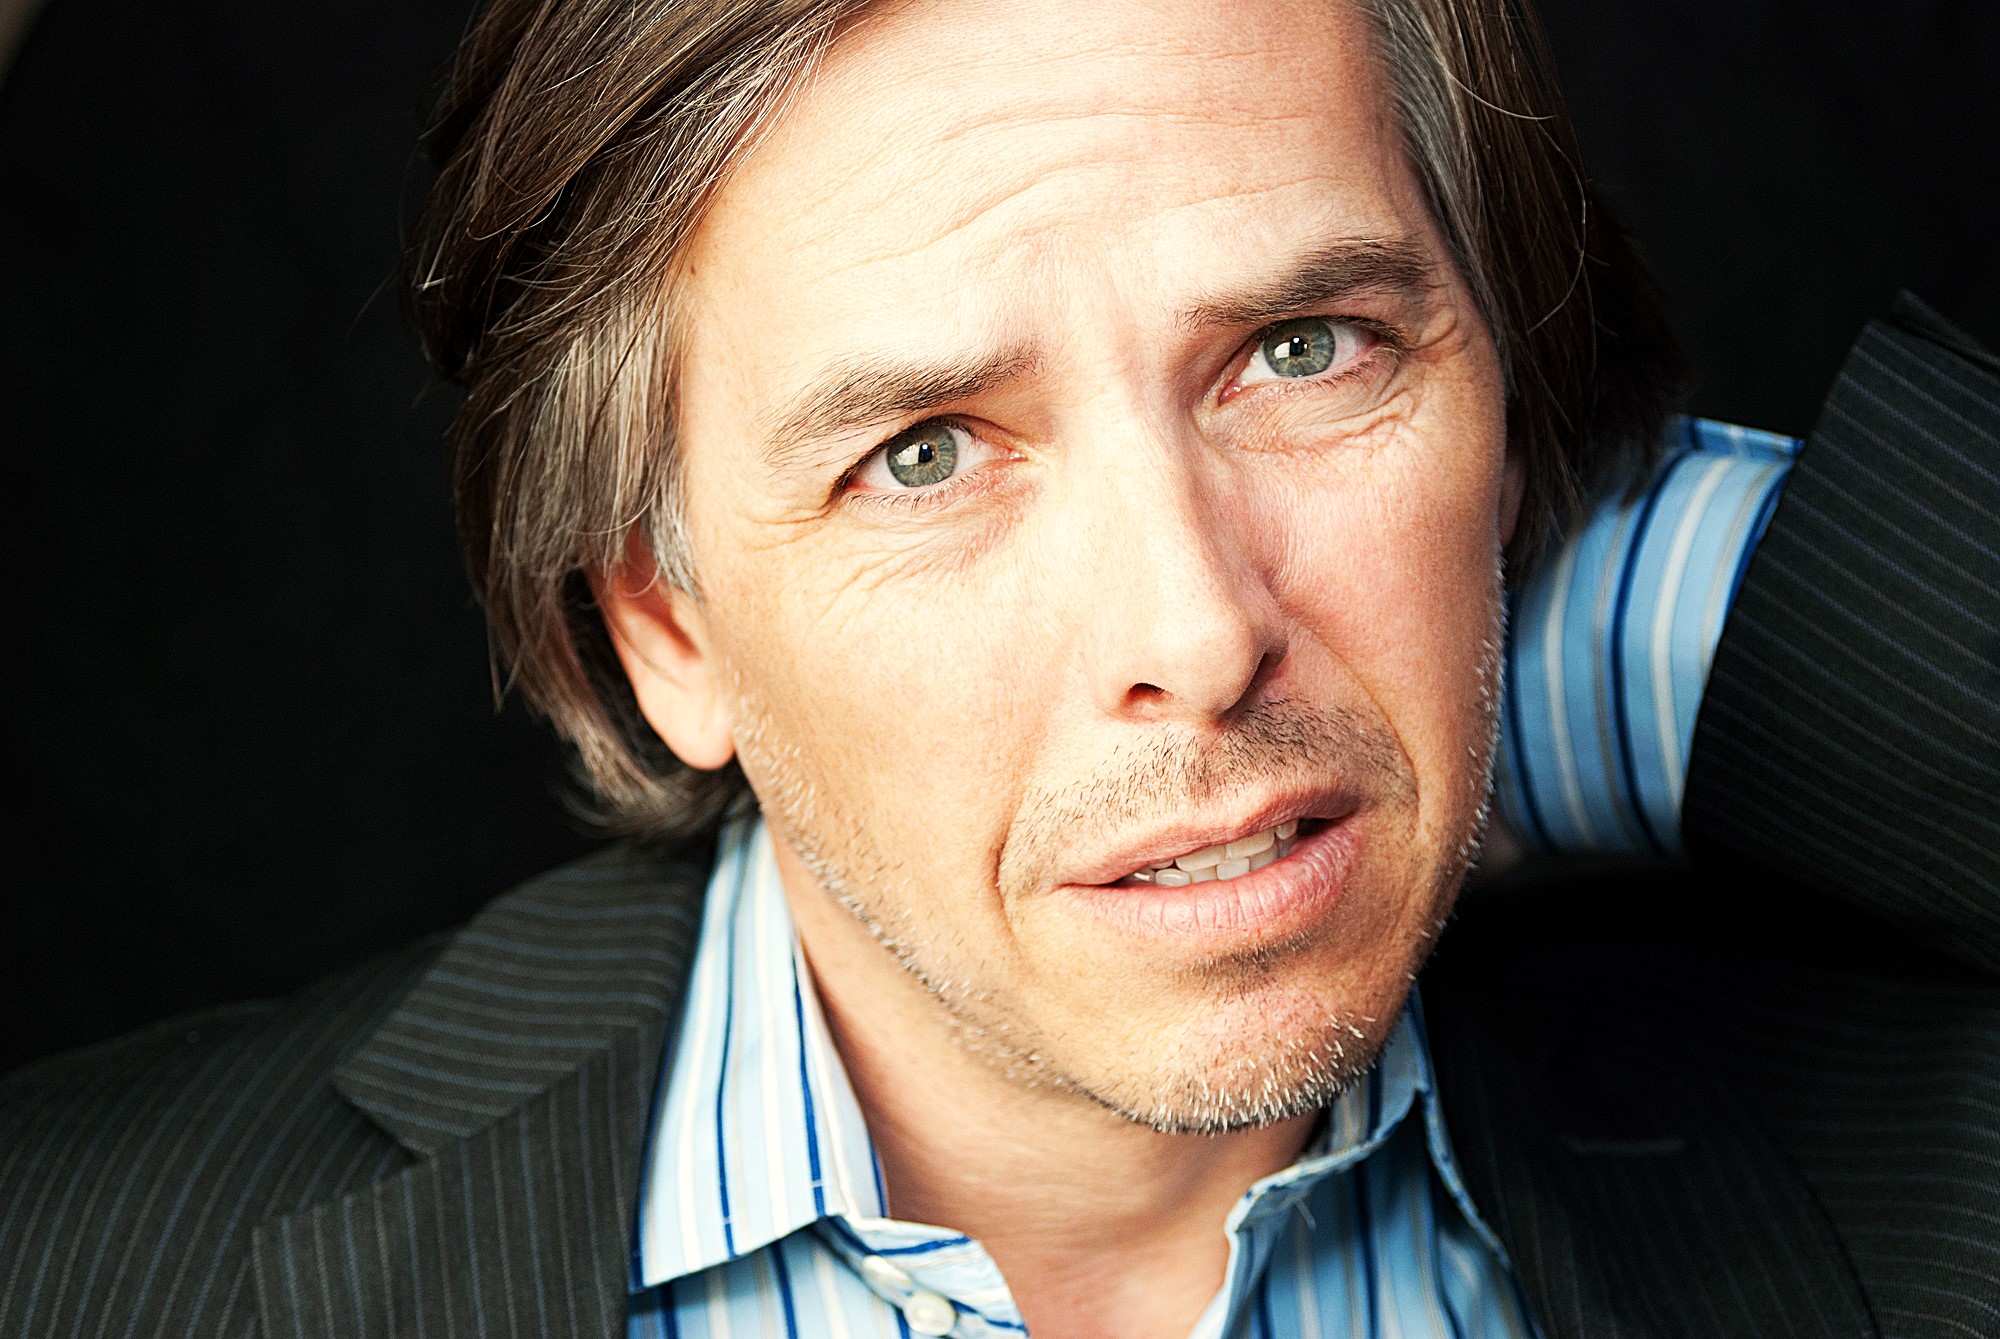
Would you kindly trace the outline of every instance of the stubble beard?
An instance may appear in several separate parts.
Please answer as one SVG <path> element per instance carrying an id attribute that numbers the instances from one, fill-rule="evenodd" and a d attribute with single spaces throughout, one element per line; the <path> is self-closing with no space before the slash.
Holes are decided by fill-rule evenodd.
<path id="1" fill-rule="evenodd" d="M 885 910 L 914 906 L 918 891 L 912 878 L 872 842 L 863 817 L 834 802 L 810 775 L 797 749 L 779 738 L 771 716 L 744 677 L 730 666 L 737 721 L 736 747 L 776 838 L 788 843 L 807 872 L 938 1005 L 955 1045 L 1019 1087 L 1069 1093 L 1159 1133 L 1213 1135 L 1266 1126 L 1325 1109 L 1360 1080 L 1375 1063 L 1485 838 L 1499 729 L 1505 610 L 1497 561 L 1490 593 L 1490 630 L 1479 646 L 1477 719 L 1465 774 L 1470 793 L 1456 806 L 1471 815 L 1444 844 L 1416 896 L 1428 910 L 1401 973 L 1401 992 L 1385 1005 L 1334 1008 L 1255 1049 L 1239 1048 L 1140 1075 L 1086 1079 L 1061 1064 L 1037 1028 L 979 982 L 944 971 L 929 939 L 891 925 Z M 1380 768 L 1389 751 L 1402 758 L 1400 744 L 1342 711 L 1326 712 L 1273 701 L 1265 714 L 1246 713 L 1249 732 L 1221 768 L 1208 764 L 1208 786 L 1235 776 L 1276 775 L 1277 753 L 1296 765 L 1296 750 L 1327 750 L 1342 758 L 1370 760 L 1378 781 L 1416 798 L 1405 760 L 1401 773 Z M 1282 942 L 1199 969 L 1215 992 L 1243 994 L 1281 968 L 1294 946 Z M 1137 804 L 1148 793 L 1183 800 L 1199 786 L 1174 791 L 1095 783 L 1066 792 Z M 1173 758 L 1164 750 L 1138 771 L 1159 778 L 1205 770 L 1189 751 Z M 1057 833 L 1105 813 L 1081 813 L 1056 799 L 1044 805 L 1043 824 Z M 892 917 L 916 930 L 909 917 Z"/>

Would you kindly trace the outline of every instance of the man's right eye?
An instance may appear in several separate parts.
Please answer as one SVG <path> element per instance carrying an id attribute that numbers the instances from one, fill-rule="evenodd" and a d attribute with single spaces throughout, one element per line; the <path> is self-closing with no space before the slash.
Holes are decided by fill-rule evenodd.
<path id="1" fill-rule="evenodd" d="M 973 433 L 955 423 L 933 420 L 908 428 L 888 440 L 867 459 L 853 477 L 854 485 L 868 491 L 891 494 L 930 491 L 973 469 L 999 453 L 982 443 Z"/>

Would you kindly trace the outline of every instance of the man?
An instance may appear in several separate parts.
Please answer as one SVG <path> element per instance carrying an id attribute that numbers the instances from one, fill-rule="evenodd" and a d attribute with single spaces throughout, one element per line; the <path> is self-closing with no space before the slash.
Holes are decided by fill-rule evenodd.
<path id="1" fill-rule="evenodd" d="M 1664 434 L 1668 366 L 1638 276 L 1567 168 L 1564 130 L 1520 18 L 1417 1 L 1265 12 L 1218 4 L 659 5 L 496 6 L 471 35 L 439 138 L 444 163 L 417 284 L 437 355 L 469 388 L 459 441 L 465 539 L 497 630 L 525 685 L 574 742 L 610 818 L 644 834 L 722 832 L 714 846 L 618 851 L 504 899 L 441 952 L 420 948 L 287 1004 L 214 1016 L 30 1074 L 10 1088 L 0 1325 L 21 1333 L 592 1333 L 1480 1334 L 1977 1332 L 1995 1297 L 1988 981 L 1760 880 L 1716 889 L 1715 876 L 1524 892 L 1470 912 L 1415 997 L 1410 988 L 1478 848 L 1500 707 L 1503 571 Z M 1697 739 L 1678 648 L 1703 663 L 1784 467 L 1776 442 L 1674 454 L 1639 502 L 1604 507 L 1523 601 L 1513 711 L 1549 718 L 1515 738 L 1504 789 L 1531 838 L 1628 829 L 1667 849 L 1684 771 L 1692 835 L 1750 845 L 1983 968 L 1993 964 L 1990 595 L 1994 383 L 1982 355 L 1915 312 L 1867 338 L 1734 606 Z M 1602 630 L 1612 649 L 1602 690 L 1561 671 Z M 1594 773 L 1570 701 L 1603 708 Z M 1798 916 L 1822 928 L 1816 962 L 1795 963 Z M 1881 409 L 1886 378 L 1917 410 Z"/>

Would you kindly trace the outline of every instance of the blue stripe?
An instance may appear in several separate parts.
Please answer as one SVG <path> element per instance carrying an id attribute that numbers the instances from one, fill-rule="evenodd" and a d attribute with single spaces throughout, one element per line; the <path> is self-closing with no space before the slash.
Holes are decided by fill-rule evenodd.
<path id="1" fill-rule="evenodd" d="M 725 961 L 725 1002 L 714 1104 L 715 1136 L 715 1159 L 722 1232 L 726 1249 L 731 1256 L 735 1255 L 729 1187 L 725 1130 L 725 1101 L 728 1090 L 727 1077 L 736 1001 L 734 928 L 736 923 L 733 916 L 730 920 L 732 935 Z M 742 847 L 748 840 L 747 832 L 739 843 L 736 855 L 738 867 L 734 893 L 740 897 L 748 866 Z"/>
<path id="2" fill-rule="evenodd" d="M 1350 1179 L 1356 1220 L 1356 1247 L 1361 1259 L 1368 1339 L 1378 1339 L 1381 1333 L 1378 1305 L 1378 1283 L 1374 1246 L 1374 1233 L 1367 1194 L 1365 1168 L 1358 1168 Z"/>
<path id="3" fill-rule="evenodd" d="M 948 1234 L 917 1243 L 904 1245 L 871 1242 L 863 1238 L 843 1219 L 837 1217 L 826 1220 L 826 1225 L 854 1249 L 863 1254 L 913 1256 L 972 1245 L 971 1239 L 961 1234 Z"/>
<path id="4" fill-rule="evenodd" d="M 1644 812 L 1633 756 L 1632 731 L 1625 679 L 1625 635 L 1633 582 L 1652 517 L 1662 492 L 1678 465 L 1691 454 L 1685 447 L 1661 466 L 1646 494 L 1625 557 L 1611 627 L 1610 668 L 1614 725 L 1627 805 L 1654 854 L 1665 855 L 1666 847 Z"/>
<path id="5" fill-rule="evenodd" d="M 971 1239 L 961 1236 L 952 1236 L 905 1245 L 870 1245 L 862 1242 L 863 1247 L 873 1254 L 885 1256 L 918 1256 L 969 1245 Z"/>
<path id="6" fill-rule="evenodd" d="M 816 1219 L 826 1217 L 826 1199 L 818 1143 L 817 1118 L 812 1086 L 808 1068 L 807 1048 L 804 1043 L 807 1034 L 801 986 L 795 969 L 793 976 L 793 994 L 794 1018 L 801 1043 L 799 1047 L 799 1075 L 805 1111 L 804 1125 L 810 1180 Z"/>
<path id="7" fill-rule="evenodd" d="M 1522 725 L 1521 691 L 1522 673 L 1510 666 L 1504 684 L 1503 706 L 1505 714 L 1505 727 L 1510 733 L 1509 748 L 1504 751 L 1513 759 L 1512 773 L 1515 778 L 1522 814 L 1529 828 L 1527 835 L 1543 850 L 1554 849 L 1536 792 L 1528 759 L 1521 752 L 1528 739 Z M 1518 618 L 1509 618 L 1509 627 L 1518 626 Z"/>
<path id="8" fill-rule="evenodd" d="M 788 1339 L 799 1339 L 799 1331 L 789 1272 L 784 1257 L 784 1241 L 775 1244 L 767 1251 L 779 1292 Z"/>

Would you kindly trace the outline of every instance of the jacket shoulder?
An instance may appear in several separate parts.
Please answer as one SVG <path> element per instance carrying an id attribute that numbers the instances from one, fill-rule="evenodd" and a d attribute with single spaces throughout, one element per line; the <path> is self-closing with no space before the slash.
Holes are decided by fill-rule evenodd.
<path id="1" fill-rule="evenodd" d="M 258 1222 L 384 1175 L 408 1156 L 333 1090 L 328 1077 L 344 1056 L 364 1040 L 438 950 L 430 941 L 400 949 L 279 1001 L 232 1005 L 164 1022 L 112 1041 L 41 1061 L 0 1080 L 0 1337 L 65 1332 L 84 1317 L 127 1317 L 140 1332 L 236 1333 L 251 1323 L 243 1280 L 250 1232 Z"/>

